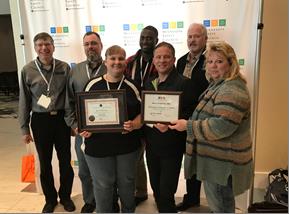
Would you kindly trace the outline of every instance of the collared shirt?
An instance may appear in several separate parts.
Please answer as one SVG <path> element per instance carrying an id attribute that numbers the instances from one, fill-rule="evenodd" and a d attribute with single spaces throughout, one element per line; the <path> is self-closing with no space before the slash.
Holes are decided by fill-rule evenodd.
<path id="1" fill-rule="evenodd" d="M 158 76 L 157 71 L 155 68 L 154 64 L 152 63 L 152 59 L 148 61 L 150 62 L 145 63 L 145 62 L 140 63 L 140 59 L 142 58 L 141 51 L 142 50 L 138 50 L 136 54 L 127 58 L 126 63 L 127 61 L 127 66 L 125 74 L 128 77 L 132 79 L 136 82 L 137 82 L 142 89 L 146 81 L 150 80 L 150 79 Z M 145 75 L 144 76 L 144 72 L 146 69 Z M 142 64 L 142 68 L 139 67 L 141 67 L 140 64 Z M 141 76 L 141 74 L 140 72 L 143 72 Z"/>
<path id="2" fill-rule="evenodd" d="M 68 64 L 62 61 L 55 59 L 55 68 L 53 78 L 51 81 L 50 86 L 49 97 L 52 99 L 47 109 L 37 104 L 38 101 L 41 95 L 47 95 L 47 89 L 48 85 L 43 78 L 40 72 L 42 72 L 43 76 L 49 81 L 52 75 L 52 65 L 50 70 L 46 70 L 43 66 L 37 58 L 36 62 L 41 70 L 39 71 L 36 65 L 34 60 L 25 65 L 21 71 L 19 105 L 19 113 L 18 111 L 20 126 L 21 130 L 23 134 L 29 134 L 30 112 L 48 112 L 60 110 L 64 110 L 65 100 L 65 94 L 67 78 L 70 71 L 70 68 Z"/>
<path id="3" fill-rule="evenodd" d="M 187 57 L 187 61 L 184 71 L 183 75 L 189 78 L 191 78 L 192 71 L 195 65 L 199 59 L 202 53 L 201 51 L 200 53 L 194 56 L 193 57 L 191 53 L 189 53 Z"/>
<path id="4" fill-rule="evenodd" d="M 68 79 L 66 94 L 65 107 L 65 120 L 68 126 L 75 128 L 77 127 L 77 123 L 75 109 L 75 96 L 77 92 L 82 92 L 88 81 L 93 78 L 95 74 L 92 70 L 88 65 L 88 61 L 84 61 L 82 62 L 77 64 L 73 67 Z M 95 77 L 97 77 L 102 75 L 106 73 L 106 66 L 102 63 L 100 66 L 93 69 L 97 71 L 97 75 Z M 88 68 L 88 75 L 86 68 Z"/>

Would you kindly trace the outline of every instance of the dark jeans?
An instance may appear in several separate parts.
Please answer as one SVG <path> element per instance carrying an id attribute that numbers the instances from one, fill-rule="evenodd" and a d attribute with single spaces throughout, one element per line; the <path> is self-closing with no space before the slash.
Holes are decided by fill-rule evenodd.
<path id="1" fill-rule="evenodd" d="M 212 212 L 217 213 L 234 213 L 235 211 L 235 200 L 232 187 L 232 176 L 229 176 L 228 181 L 226 186 L 221 185 L 219 184 L 206 181 L 204 181 L 204 188 L 209 206 Z"/>
<path id="2" fill-rule="evenodd" d="M 83 198 L 84 202 L 88 204 L 95 205 L 95 201 L 94 197 L 93 188 L 92 178 L 90 173 L 89 168 L 86 161 L 84 151 L 82 151 L 81 146 L 84 143 L 82 138 L 80 135 L 76 135 L 75 138 L 75 149 L 78 161 L 79 170 L 78 173 L 79 177 L 81 181 L 82 190 Z"/>
<path id="3" fill-rule="evenodd" d="M 42 189 L 45 196 L 46 202 L 54 203 L 57 202 L 57 191 L 54 185 L 54 180 L 51 162 L 52 161 L 53 147 L 55 148 L 57 155 L 59 163 L 60 177 L 60 187 L 58 193 L 60 200 L 69 200 L 71 193 L 74 175 L 72 167 L 70 161 L 71 161 L 71 157 L 70 128 L 66 124 L 64 120 L 64 112 L 58 112 L 58 115 L 51 115 L 48 113 L 33 113 L 31 120 L 31 126 L 40 164 L 40 177 Z"/>
<path id="4" fill-rule="evenodd" d="M 175 195 L 177 189 L 180 171 L 182 160 L 183 154 L 178 155 L 174 156 L 165 157 L 161 157 L 157 155 L 152 152 L 147 150 L 146 153 L 147 162 L 149 174 L 150 182 L 154 195 L 157 205 L 159 212 L 170 213 L 177 212 L 175 204 L 174 194 Z"/>
<path id="5" fill-rule="evenodd" d="M 134 198 L 135 186 L 135 180 L 136 162 L 140 152 L 139 150 L 125 154 L 117 155 L 105 157 L 93 157 L 85 154 L 85 157 L 92 176 L 94 193 L 96 204 L 96 213 L 113 213 L 113 207 L 112 205 L 115 197 L 114 194 L 117 183 L 117 188 L 121 203 L 121 212 L 127 213 L 131 213 L 135 211 L 135 202 Z"/>

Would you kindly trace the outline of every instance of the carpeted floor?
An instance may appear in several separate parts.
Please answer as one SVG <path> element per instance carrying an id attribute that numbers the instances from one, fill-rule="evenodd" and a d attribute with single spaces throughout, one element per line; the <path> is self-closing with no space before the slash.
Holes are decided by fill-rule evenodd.
<path id="1" fill-rule="evenodd" d="M 18 114 L 18 102 L 19 98 L 18 95 L 12 94 L 8 95 L 0 94 L 0 118 L 17 118 Z"/>

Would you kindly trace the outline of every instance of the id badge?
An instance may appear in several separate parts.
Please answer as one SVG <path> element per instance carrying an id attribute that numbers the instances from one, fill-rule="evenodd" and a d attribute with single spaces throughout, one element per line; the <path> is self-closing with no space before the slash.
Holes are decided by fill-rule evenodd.
<path id="1" fill-rule="evenodd" d="M 46 96 L 43 94 L 42 94 L 39 99 L 37 103 L 39 105 L 47 109 L 48 107 L 51 102 L 51 98 Z"/>

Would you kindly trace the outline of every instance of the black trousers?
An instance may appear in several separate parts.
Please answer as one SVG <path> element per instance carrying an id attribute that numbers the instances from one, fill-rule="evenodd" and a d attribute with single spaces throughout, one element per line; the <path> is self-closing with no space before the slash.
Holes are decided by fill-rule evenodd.
<path id="1" fill-rule="evenodd" d="M 183 203 L 195 204 L 199 204 L 200 202 L 200 197 L 201 181 L 200 181 L 196 179 L 196 175 L 193 175 L 193 177 L 189 179 L 186 179 L 186 189 L 187 193 L 185 194 L 183 199 Z"/>
<path id="2" fill-rule="evenodd" d="M 146 152 L 146 156 L 149 174 L 150 182 L 152 188 L 159 212 L 166 213 L 172 213 L 177 212 L 175 202 L 174 196 L 177 190 L 178 183 L 181 166 L 183 154 L 175 155 L 177 156 L 161 157 L 156 155 L 152 152 L 147 150 Z"/>
<path id="3" fill-rule="evenodd" d="M 54 185 L 54 180 L 51 162 L 52 161 L 53 147 L 55 148 L 57 155 L 59 163 L 60 179 L 60 187 L 58 193 L 60 200 L 69 200 L 70 198 L 72 187 L 73 182 L 74 174 L 71 164 L 71 151 L 70 132 L 70 128 L 66 124 L 64 120 L 64 111 L 58 111 L 57 115 L 52 115 L 49 113 L 33 113 L 31 120 L 31 126 L 36 147 L 37 152 L 39 157 L 40 167 L 40 177 L 42 189 L 45 196 L 46 202 L 53 203 L 57 202 L 57 191 Z"/>

